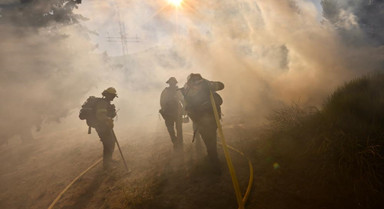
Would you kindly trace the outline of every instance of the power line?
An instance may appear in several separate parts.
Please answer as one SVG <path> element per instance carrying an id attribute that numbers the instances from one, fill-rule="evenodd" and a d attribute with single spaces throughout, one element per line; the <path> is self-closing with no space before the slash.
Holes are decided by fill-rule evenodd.
<path id="1" fill-rule="evenodd" d="M 128 43 L 140 43 L 141 41 L 137 34 L 134 36 L 129 37 L 126 32 L 125 24 L 123 20 L 121 19 L 120 14 L 118 8 L 116 8 L 118 18 L 119 34 L 118 36 L 109 36 L 109 35 L 106 37 L 108 42 L 119 42 L 121 45 L 123 57 L 125 55 L 127 55 L 128 51 Z"/>

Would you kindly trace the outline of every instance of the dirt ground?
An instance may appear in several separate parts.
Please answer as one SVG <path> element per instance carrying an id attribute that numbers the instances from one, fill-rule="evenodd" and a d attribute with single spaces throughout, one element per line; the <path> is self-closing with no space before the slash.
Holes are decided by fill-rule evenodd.
<path id="1" fill-rule="evenodd" d="M 236 201 L 230 177 L 222 153 L 220 156 L 223 173 L 219 175 L 212 173 L 206 158 L 205 148 L 201 141 L 192 142 L 192 136 L 187 125 L 184 129 L 184 151 L 178 152 L 173 150 L 169 137 L 161 122 L 155 130 L 145 131 L 138 129 L 120 131 L 116 130 L 130 171 L 126 172 L 116 147 L 114 158 L 117 162 L 112 170 L 108 172 L 103 171 L 102 166 L 98 165 L 74 184 L 56 205 L 55 208 L 168 208 L 236 208 Z M 17 140 L 1 147 L 0 156 L 2 163 L 0 167 L 0 208 L 17 209 L 36 209 L 47 208 L 55 198 L 76 176 L 101 157 L 102 146 L 95 132 L 88 136 L 83 128 L 66 130 L 37 137 L 29 143 L 22 143 Z M 245 192 L 249 176 L 247 161 L 236 153 L 232 153 L 242 188 Z M 220 147 L 218 152 L 223 153 Z"/>
<path id="2" fill-rule="evenodd" d="M 112 170 L 105 172 L 100 164 L 87 173 L 66 192 L 54 208 L 71 209 L 97 208 L 108 209 L 126 208 L 139 209 L 165 208 L 172 209 L 218 208 L 223 209 L 238 208 L 231 180 L 223 154 L 222 148 L 218 145 L 219 155 L 223 172 L 220 176 L 212 172 L 206 158 L 205 146 L 199 141 L 192 143 L 192 133 L 190 125 L 184 126 L 184 150 L 180 152 L 174 151 L 164 125 L 160 121 L 156 128 L 145 130 L 139 128 L 116 130 L 125 157 L 130 171 L 126 172 L 116 146 L 114 156 L 115 164 Z M 2 162 L 0 166 L 0 208 L 15 209 L 42 209 L 47 208 L 59 193 L 77 176 L 102 156 L 102 145 L 99 141 L 95 132 L 89 136 L 83 128 L 79 128 L 52 133 L 41 136 L 29 143 L 13 142 L 0 148 L 0 158 Z M 224 124 L 224 132 L 227 139 L 227 143 L 243 151 L 252 161 L 254 169 L 254 179 L 253 190 L 245 208 L 275 209 L 288 208 L 329 208 L 318 198 L 307 197 L 292 180 L 281 179 L 281 171 L 284 167 L 284 162 L 267 155 L 265 144 L 260 137 L 259 128 L 230 124 Z M 237 153 L 230 151 L 240 184 L 241 192 L 245 192 L 249 178 L 249 169 L 247 160 Z"/>

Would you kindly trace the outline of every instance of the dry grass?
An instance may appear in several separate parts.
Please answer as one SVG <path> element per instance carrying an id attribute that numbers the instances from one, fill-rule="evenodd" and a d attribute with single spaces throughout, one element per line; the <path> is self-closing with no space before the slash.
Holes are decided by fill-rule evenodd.
<path id="1" fill-rule="evenodd" d="M 384 75 L 376 74 L 353 80 L 336 90 L 326 101 L 322 109 L 318 110 L 314 108 L 304 108 L 296 104 L 276 110 L 270 117 L 270 122 L 267 137 L 274 154 L 285 160 L 296 169 L 304 171 L 303 178 L 308 178 L 320 185 L 326 185 L 327 189 L 333 190 L 338 195 L 350 197 L 348 201 L 352 202 L 357 206 L 365 208 L 373 208 L 383 204 L 384 188 L 384 158 Z M 318 188 L 320 193 L 327 197 L 326 192 Z"/>

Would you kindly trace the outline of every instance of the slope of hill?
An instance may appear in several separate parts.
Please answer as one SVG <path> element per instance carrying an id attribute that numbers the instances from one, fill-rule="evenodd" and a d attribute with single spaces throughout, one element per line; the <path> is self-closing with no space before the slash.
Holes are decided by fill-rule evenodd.
<path id="1" fill-rule="evenodd" d="M 321 110 L 314 108 L 303 108 L 298 105 L 294 105 L 277 110 L 270 117 L 270 123 L 268 129 L 265 133 L 265 143 L 258 144 L 261 148 L 261 155 L 279 162 L 280 173 L 274 177 L 283 185 L 278 189 L 295 197 L 310 200 L 316 205 L 323 206 L 327 208 L 379 208 L 383 205 L 384 189 L 383 185 L 384 167 L 383 155 L 384 151 L 384 94 L 382 90 L 384 86 L 384 74 L 374 74 L 353 80 L 338 88 L 325 102 Z"/>

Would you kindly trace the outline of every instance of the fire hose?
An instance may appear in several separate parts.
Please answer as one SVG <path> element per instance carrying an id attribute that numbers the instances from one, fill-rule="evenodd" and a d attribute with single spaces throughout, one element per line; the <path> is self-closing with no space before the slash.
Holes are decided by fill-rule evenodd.
<path id="1" fill-rule="evenodd" d="M 243 198 L 242 196 L 237 178 L 236 175 L 235 170 L 233 166 L 231 158 L 229 154 L 228 149 L 229 148 L 237 152 L 243 156 L 245 157 L 245 155 L 240 151 L 234 148 L 227 145 L 220 121 L 218 112 L 212 91 L 210 89 L 210 100 L 212 105 L 213 111 L 218 129 L 218 132 L 221 140 L 221 144 L 223 148 L 228 167 L 231 177 L 233 185 L 235 191 L 236 199 L 238 204 L 238 208 L 240 209 L 244 209 L 244 206 L 247 200 L 251 190 L 253 182 L 253 167 L 251 161 L 247 158 L 250 170 L 250 177 L 248 186 L 245 194 Z"/>
<path id="2" fill-rule="evenodd" d="M 48 209 L 52 209 L 65 192 L 79 179 L 85 174 L 93 168 L 103 160 L 103 158 L 101 158 L 98 160 L 93 164 L 85 170 L 79 175 L 70 182 L 64 189 L 55 199 L 48 208 Z M 123 161 L 126 170 L 129 171 L 128 167 L 127 166 L 126 161 L 122 153 L 119 143 L 115 134 L 113 130 L 112 129 L 112 134 L 117 145 Z"/>

